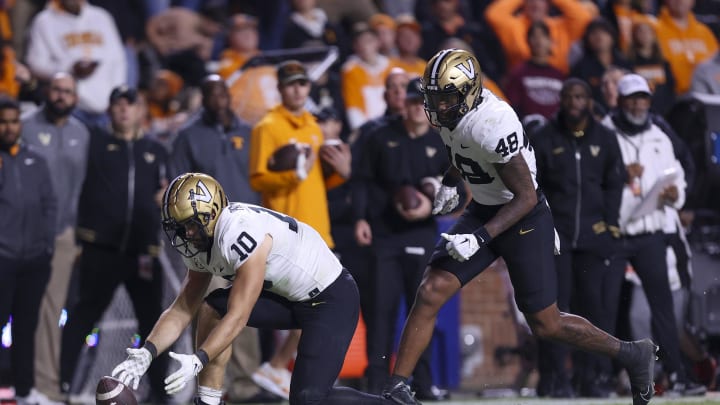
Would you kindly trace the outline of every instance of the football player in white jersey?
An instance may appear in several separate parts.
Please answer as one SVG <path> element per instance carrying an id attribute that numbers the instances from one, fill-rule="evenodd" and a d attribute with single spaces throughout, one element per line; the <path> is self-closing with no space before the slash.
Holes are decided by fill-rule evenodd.
<path id="1" fill-rule="evenodd" d="M 177 298 L 158 320 L 141 349 L 127 349 L 128 357 L 112 371 L 112 375 L 135 389 L 154 358 L 173 344 L 198 313 L 197 350 L 194 354 L 169 353 L 179 364 L 179 368 L 165 380 L 167 393 L 172 394 L 180 391 L 199 374 L 199 384 L 195 404 L 217 405 L 222 403 L 222 390 L 225 368 L 231 354 L 231 342 L 245 326 L 275 329 L 302 329 L 290 390 L 290 404 L 387 404 L 386 399 L 343 387 L 332 387 L 340 371 L 359 317 L 359 296 L 354 280 L 313 228 L 288 216 L 251 204 L 229 203 L 221 185 L 210 176 L 198 173 L 186 173 L 175 178 L 165 192 L 162 205 L 163 226 L 173 247 L 183 255 L 188 271 Z M 214 290 L 203 299 L 212 276 L 220 276 L 232 281 L 231 287 Z"/>
<path id="2" fill-rule="evenodd" d="M 439 52 L 429 60 L 422 78 L 426 112 L 431 123 L 439 128 L 452 165 L 445 175 L 435 198 L 433 213 L 444 214 L 456 207 L 459 199 L 456 189 L 464 178 L 472 193 L 472 200 L 456 223 L 436 246 L 404 328 L 393 373 L 382 394 L 398 404 L 417 404 L 407 382 L 420 355 L 429 343 L 438 312 L 445 302 L 500 256 L 505 260 L 514 289 L 516 303 L 525 316 L 534 334 L 539 338 L 550 339 L 616 358 L 629 371 L 634 405 L 647 403 L 653 394 L 653 370 L 657 348 L 651 340 L 623 342 L 597 328 L 583 318 L 558 311 L 556 303 L 556 276 L 554 264 L 555 234 L 551 213 L 543 195 L 537 188 L 534 152 L 516 114 L 510 106 L 482 87 L 481 67 L 475 56 L 465 50 L 447 49 Z"/>

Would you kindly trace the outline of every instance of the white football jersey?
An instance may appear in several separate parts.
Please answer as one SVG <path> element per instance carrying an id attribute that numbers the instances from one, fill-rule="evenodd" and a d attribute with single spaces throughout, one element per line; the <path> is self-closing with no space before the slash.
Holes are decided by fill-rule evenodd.
<path id="1" fill-rule="evenodd" d="M 265 289 L 284 297 L 291 301 L 304 301 L 314 297 L 335 281 L 342 271 L 342 265 L 320 236 L 312 227 L 289 216 L 258 206 L 242 203 L 232 203 L 221 212 L 216 225 L 213 245 L 210 253 L 202 252 L 192 258 L 182 258 L 190 270 L 208 272 L 232 281 L 235 277 L 236 271 L 255 251 L 262 242 L 266 234 L 271 236 L 273 241 L 266 264 Z"/>
<path id="2" fill-rule="evenodd" d="M 505 163 L 518 153 L 522 154 L 530 170 L 534 187 L 537 188 L 535 156 L 521 123 L 511 106 L 498 98 L 487 89 L 483 89 L 483 101 L 475 108 L 469 111 L 460 121 L 455 129 L 441 128 L 440 133 L 443 141 L 450 150 L 452 164 L 461 172 L 471 191 L 473 199 L 478 203 L 484 205 L 501 205 L 512 199 L 513 194 L 503 183 L 493 165 L 495 163 Z"/>

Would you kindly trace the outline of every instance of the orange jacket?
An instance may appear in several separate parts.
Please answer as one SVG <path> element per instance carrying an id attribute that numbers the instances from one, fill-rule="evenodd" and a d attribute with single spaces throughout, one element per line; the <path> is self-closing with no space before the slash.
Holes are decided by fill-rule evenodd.
<path id="1" fill-rule="evenodd" d="M 227 79 L 252 57 L 260 52 L 245 53 L 241 53 L 232 49 L 226 49 L 221 54 L 217 72 L 223 79 Z"/>
<path id="2" fill-rule="evenodd" d="M 321 130 L 312 114 L 306 111 L 301 116 L 295 116 L 282 105 L 278 105 L 268 112 L 254 127 L 251 134 L 250 157 L 250 186 L 261 193 L 263 205 L 268 208 L 291 216 L 311 226 L 318 231 L 330 248 L 335 246 L 330 231 L 330 222 L 326 190 L 340 184 L 345 181 L 336 173 L 324 180 L 318 157 L 305 180 L 301 181 L 294 170 L 275 172 L 267 171 L 267 161 L 274 151 L 283 145 L 293 142 L 309 144 L 317 156 L 324 139 Z"/>
<path id="3" fill-rule="evenodd" d="M 393 67 L 397 67 L 401 68 L 407 72 L 411 77 L 417 76 L 422 77 L 426 66 L 426 61 L 418 57 L 413 62 L 409 62 L 396 57 L 392 57 L 391 60 L 391 64 Z"/>
<path id="4" fill-rule="evenodd" d="M 493 28 L 501 43 L 506 53 L 509 70 L 530 58 L 530 49 L 526 38 L 531 22 L 524 14 L 517 14 L 518 9 L 523 5 L 524 0 L 496 0 L 487 7 L 485 14 L 486 19 Z M 546 17 L 544 21 L 550 30 L 550 36 L 554 45 L 549 63 L 566 74 L 569 70 L 569 63 L 568 56 L 571 44 L 581 38 L 587 25 L 596 16 L 587 6 L 576 0 L 553 0 L 552 3 L 562 12 L 561 16 Z"/>
<path id="5" fill-rule="evenodd" d="M 0 67 L 0 93 L 4 94 L 12 98 L 16 98 L 20 89 L 20 83 L 16 80 L 15 59 L 15 54 L 13 50 L 10 46 L 5 46 L 0 50 L 3 54 L 3 61 Z"/>
<path id="6" fill-rule="evenodd" d="M 662 6 L 656 27 L 656 33 L 663 55 L 670 65 L 672 71 L 676 81 L 675 89 L 676 95 L 682 95 L 689 90 L 693 72 L 696 66 L 712 57 L 718 50 L 718 42 L 709 28 L 697 20 L 692 12 L 688 17 L 688 25 L 684 28 L 677 25 L 673 20 L 666 8 Z"/>

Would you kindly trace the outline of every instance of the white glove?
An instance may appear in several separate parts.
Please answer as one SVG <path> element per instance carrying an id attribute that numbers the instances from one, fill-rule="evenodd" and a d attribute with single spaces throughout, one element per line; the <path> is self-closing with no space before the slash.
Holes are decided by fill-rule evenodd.
<path id="1" fill-rule="evenodd" d="M 164 381 L 166 385 L 165 388 L 167 394 L 171 395 L 180 392 L 185 386 L 187 382 L 194 379 L 199 373 L 203 369 L 203 365 L 199 358 L 195 355 L 178 354 L 170 351 L 169 356 L 174 359 L 180 362 L 180 368 L 174 373 L 167 377 Z"/>
<path id="2" fill-rule="evenodd" d="M 433 215 L 442 214 L 446 214 L 450 212 L 455 208 L 456 208 L 459 202 L 459 196 L 456 187 L 452 187 L 441 185 L 438 191 L 435 196 L 432 213 Z"/>
<path id="3" fill-rule="evenodd" d="M 110 375 L 120 380 L 125 386 L 131 386 L 135 391 L 138 388 L 140 379 L 148 369 L 152 360 L 152 356 L 149 350 L 143 347 L 139 349 L 131 348 L 127 348 L 126 351 L 129 357 L 113 369 Z"/>
<path id="4" fill-rule="evenodd" d="M 452 234 L 442 233 L 441 236 L 448 241 L 446 244 L 446 248 L 451 257 L 460 262 L 463 262 L 467 260 L 479 250 L 481 246 L 477 238 L 474 234 Z"/>
<path id="5" fill-rule="evenodd" d="M 299 179 L 302 180 L 306 179 L 308 175 L 307 166 L 306 168 L 307 162 L 307 157 L 305 153 L 304 147 L 297 143 L 296 146 L 299 150 L 299 152 L 296 163 L 296 173 Z"/>

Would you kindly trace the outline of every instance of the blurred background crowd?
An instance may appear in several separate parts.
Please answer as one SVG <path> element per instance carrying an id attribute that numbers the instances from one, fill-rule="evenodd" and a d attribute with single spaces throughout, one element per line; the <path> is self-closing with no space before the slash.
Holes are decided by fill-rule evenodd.
<path id="1" fill-rule="evenodd" d="M 168 287 L 160 256 L 182 273 L 176 254 L 163 246 L 157 204 L 168 181 L 184 171 L 206 172 L 220 181 L 231 200 L 255 203 L 293 216 L 317 228 L 356 279 L 360 289 L 366 357 L 360 387 L 379 393 L 393 355 L 399 307 L 411 305 L 438 231 L 452 223 L 454 216 L 435 218 L 429 214 L 434 191 L 448 163 L 442 143 L 426 119 L 418 81 L 429 58 L 443 48 L 472 50 L 482 64 L 483 86 L 512 105 L 537 148 L 540 187 L 547 193 L 566 252 L 558 262 L 560 309 L 582 314 L 620 337 L 656 337 L 665 353 L 657 385 L 669 395 L 700 395 L 716 386 L 716 349 L 710 335 L 720 335 L 720 325 L 699 324 L 698 318 L 717 308 L 693 301 L 693 274 L 717 273 L 718 261 L 693 269 L 693 253 L 717 258 L 720 220 L 720 121 L 720 2 L 713 0 L 3 0 L 0 9 L 0 324 L 12 321 L 0 353 L 3 386 L 11 386 L 19 404 L 42 404 L 69 401 L 82 385 L 75 376 L 81 348 L 111 302 L 116 287 L 125 285 L 138 322 L 133 344 L 139 346 L 164 306 L 161 290 Z M 232 402 L 279 401 L 286 397 L 297 333 L 245 331 L 235 343 L 226 396 Z M 537 394 L 546 397 L 605 397 L 624 393 L 621 372 L 610 362 L 522 338 L 511 352 L 538 371 Z M 439 382 L 428 352 L 414 373 L 414 389 L 421 400 L 444 400 L 457 383 Z M 623 224 L 630 198 L 647 195 L 657 180 L 676 185 L 673 193 L 662 189 L 663 208 L 652 207 L 640 226 Z M 305 165 L 277 175 L 267 166 L 274 149 L 291 142 L 309 144 L 312 152 Z M 590 135 L 618 138 L 616 159 L 624 170 L 618 183 L 603 175 L 607 167 L 579 163 L 605 153 Z M 149 402 L 170 403 L 161 390 L 168 363 L 162 356 L 151 368 Z M 592 207 L 581 196 L 596 184 L 599 193 L 616 193 L 617 199 Z M 396 198 L 407 185 L 417 188 L 417 206 L 398 208 Z M 669 152 L 659 144 L 638 142 L 643 134 L 668 138 Z M 583 235 L 612 234 L 612 243 L 593 245 Z M 711 275 L 703 295 L 716 296 Z M 332 138 L 343 147 L 320 148 Z M 605 219 L 590 224 L 580 213 Z"/>

